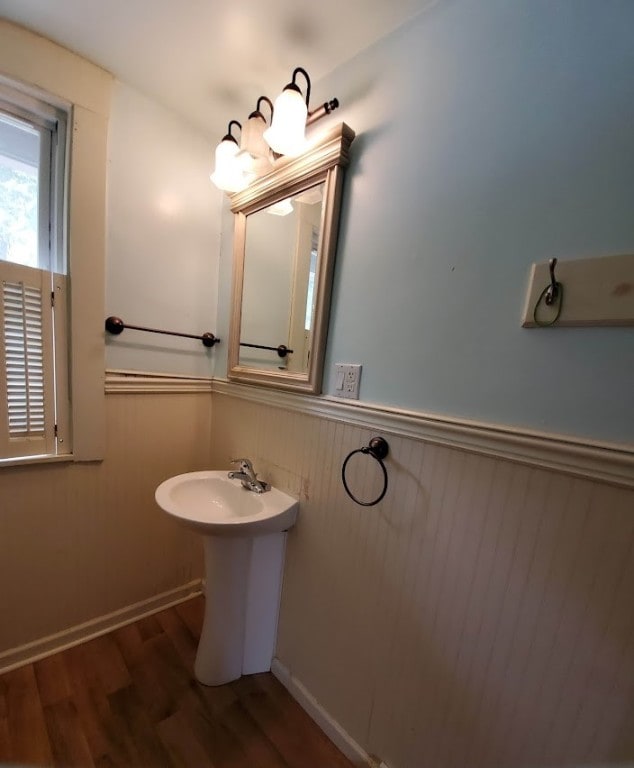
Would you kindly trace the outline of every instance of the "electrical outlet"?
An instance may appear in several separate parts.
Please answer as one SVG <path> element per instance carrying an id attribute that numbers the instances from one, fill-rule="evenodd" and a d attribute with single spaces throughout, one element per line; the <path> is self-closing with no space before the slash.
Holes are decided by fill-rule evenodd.
<path id="1" fill-rule="evenodd" d="M 359 399 L 359 389 L 362 366 L 359 364 L 335 364 L 336 375 L 335 380 L 335 396 L 351 399 Z"/>

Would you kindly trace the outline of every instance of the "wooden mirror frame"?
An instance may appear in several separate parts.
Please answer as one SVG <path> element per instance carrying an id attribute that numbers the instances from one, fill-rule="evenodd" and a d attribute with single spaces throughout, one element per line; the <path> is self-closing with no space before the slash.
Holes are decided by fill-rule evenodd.
<path id="1" fill-rule="evenodd" d="M 233 297 L 228 354 L 228 379 L 235 381 L 312 394 L 320 394 L 326 343 L 344 171 L 349 162 L 349 149 L 356 133 L 342 122 L 324 134 L 299 157 L 277 159 L 270 173 L 255 180 L 246 190 L 231 195 L 231 209 L 235 216 L 233 263 Z M 316 294 L 310 357 L 307 372 L 278 371 L 240 364 L 240 338 L 247 220 L 248 216 L 278 201 L 297 194 L 322 183 L 324 188 L 315 288 Z"/>

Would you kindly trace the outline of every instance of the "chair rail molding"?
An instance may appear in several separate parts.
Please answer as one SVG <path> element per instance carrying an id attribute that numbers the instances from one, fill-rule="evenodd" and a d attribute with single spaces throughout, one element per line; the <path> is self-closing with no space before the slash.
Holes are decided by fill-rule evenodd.
<path id="1" fill-rule="evenodd" d="M 215 379 L 211 383 L 211 392 L 215 395 L 234 397 L 277 408 L 310 414 L 333 421 L 339 421 L 394 435 L 451 447 L 509 460 L 515 462 L 627 487 L 634 487 L 634 446 L 598 442 L 562 435 L 525 430 L 506 426 L 447 417 L 363 402 L 343 403 L 337 398 L 326 396 L 317 397 L 278 391 Z"/>
<path id="2" fill-rule="evenodd" d="M 105 377 L 105 394 L 154 394 L 211 393 L 211 378 L 186 376 L 162 373 L 111 369 L 107 369 Z"/>

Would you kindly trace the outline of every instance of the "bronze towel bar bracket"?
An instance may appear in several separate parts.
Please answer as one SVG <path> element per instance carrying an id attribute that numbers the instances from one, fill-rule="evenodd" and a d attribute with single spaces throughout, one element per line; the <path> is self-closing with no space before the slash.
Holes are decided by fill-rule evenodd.
<path id="1" fill-rule="evenodd" d="M 114 316 L 111 316 L 105 319 L 105 330 L 114 335 L 118 335 L 122 333 L 125 328 L 129 329 L 146 332 L 169 335 L 196 339 L 201 341 L 204 346 L 210 348 L 221 341 L 212 332 L 206 332 L 201 335 L 190 334 L 186 333 L 165 330 L 133 325 L 125 323 L 122 319 Z"/>

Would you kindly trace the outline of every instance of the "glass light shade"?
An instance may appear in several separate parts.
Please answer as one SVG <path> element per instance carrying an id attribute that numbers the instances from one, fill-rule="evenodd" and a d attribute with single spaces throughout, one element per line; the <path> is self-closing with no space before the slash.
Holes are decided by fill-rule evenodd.
<path id="1" fill-rule="evenodd" d="M 241 150 L 248 152 L 253 157 L 257 159 L 262 159 L 270 164 L 270 149 L 263 136 L 266 128 L 266 122 L 262 115 L 256 112 L 250 116 L 242 132 Z"/>
<path id="2" fill-rule="evenodd" d="M 217 147 L 215 153 L 215 171 L 210 175 L 211 180 L 219 189 L 229 192 L 236 192 L 245 189 L 248 184 L 248 179 L 245 174 L 243 169 L 237 160 L 239 149 L 237 142 L 227 139 L 223 139 Z"/>
<path id="3" fill-rule="evenodd" d="M 263 175 L 271 169 L 268 159 L 256 157 L 245 150 L 240 150 L 235 159 L 236 163 L 244 175 L 248 184 L 259 176 Z"/>
<path id="4" fill-rule="evenodd" d="M 266 212 L 272 215 L 283 216 L 290 214 L 294 210 L 291 202 L 291 198 L 287 198 L 271 205 L 266 208 Z"/>
<path id="5" fill-rule="evenodd" d="M 271 148 L 276 152 L 283 155 L 294 157 L 302 153 L 306 147 L 305 130 L 307 115 L 307 107 L 300 91 L 293 88 L 286 87 L 275 101 L 272 125 L 264 133 L 264 138 Z"/>

